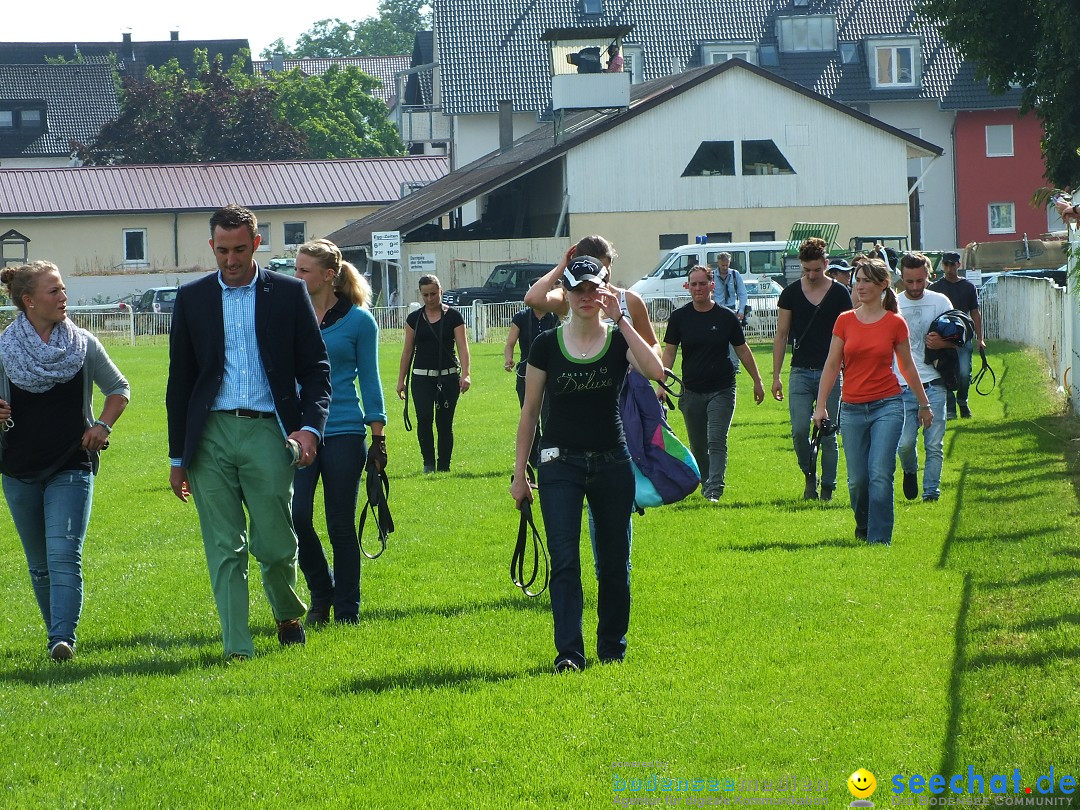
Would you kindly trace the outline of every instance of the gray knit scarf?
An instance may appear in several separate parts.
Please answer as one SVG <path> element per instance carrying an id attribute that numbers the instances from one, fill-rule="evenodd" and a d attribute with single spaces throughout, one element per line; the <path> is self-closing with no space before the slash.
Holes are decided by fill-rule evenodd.
<path id="1" fill-rule="evenodd" d="M 54 325 L 48 343 L 43 342 L 24 313 L 20 312 L 13 323 L 0 334 L 0 360 L 10 381 L 22 389 L 34 393 L 45 392 L 57 384 L 70 381 L 84 365 L 88 344 L 88 336 L 86 332 L 65 319 Z"/>

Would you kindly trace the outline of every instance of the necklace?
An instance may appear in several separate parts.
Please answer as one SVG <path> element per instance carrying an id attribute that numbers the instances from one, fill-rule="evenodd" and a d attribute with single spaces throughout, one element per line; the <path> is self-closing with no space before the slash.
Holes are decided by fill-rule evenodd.
<path id="1" fill-rule="evenodd" d="M 588 357 L 592 350 L 597 344 L 597 338 L 593 338 L 580 352 L 580 356 L 584 358 Z M 605 335 L 601 334 L 600 338 L 603 338 Z"/>

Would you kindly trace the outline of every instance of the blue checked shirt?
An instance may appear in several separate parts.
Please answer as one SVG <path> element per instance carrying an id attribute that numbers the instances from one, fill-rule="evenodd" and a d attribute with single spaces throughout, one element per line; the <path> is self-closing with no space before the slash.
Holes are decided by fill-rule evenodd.
<path id="1" fill-rule="evenodd" d="M 275 412 L 275 402 L 262 364 L 255 329 L 255 286 L 258 279 L 258 273 L 247 286 L 231 287 L 223 282 L 219 272 L 218 281 L 221 286 L 224 330 L 225 367 L 223 381 L 211 410 L 230 410 L 239 408 L 265 412 Z"/>

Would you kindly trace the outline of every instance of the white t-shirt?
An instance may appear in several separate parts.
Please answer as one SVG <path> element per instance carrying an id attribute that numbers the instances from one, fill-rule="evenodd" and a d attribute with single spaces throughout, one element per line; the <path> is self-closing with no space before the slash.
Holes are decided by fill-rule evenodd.
<path id="1" fill-rule="evenodd" d="M 919 300 L 910 300 L 905 291 L 897 295 L 900 314 L 908 324 L 911 353 L 916 368 L 923 383 L 927 383 L 940 377 L 939 373 L 931 366 L 925 363 L 925 339 L 931 323 L 940 315 L 954 307 L 947 296 L 927 289 Z M 894 360 L 894 372 L 901 386 L 907 386 L 907 382 L 900 373 L 898 367 Z"/>

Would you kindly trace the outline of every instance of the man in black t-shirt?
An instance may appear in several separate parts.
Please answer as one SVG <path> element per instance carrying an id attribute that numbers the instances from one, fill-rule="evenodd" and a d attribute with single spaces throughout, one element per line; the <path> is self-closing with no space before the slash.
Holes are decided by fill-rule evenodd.
<path id="1" fill-rule="evenodd" d="M 960 255 L 955 252 L 948 252 L 943 255 L 942 266 L 944 277 L 930 286 L 930 290 L 944 294 L 949 298 L 954 308 L 969 314 L 973 321 L 979 350 L 985 351 L 985 344 L 977 290 L 971 282 L 958 276 Z M 947 393 L 947 419 L 957 419 L 957 409 L 961 418 L 971 418 L 971 413 L 968 402 L 974 345 L 970 343 L 956 349 L 958 366 L 957 373 L 959 384 L 955 394 L 951 389 Z"/>
<path id="2" fill-rule="evenodd" d="M 724 493 L 727 456 L 727 437 L 736 402 L 735 370 L 728 352 L 732 349 L 753 377 L 755 402 L 759 404 L 764 400 L 764 389 L 753 355 L 748 347 L 739 321 L 733 312 L 713 301 L 714 282 L 710 268 L 695 266 L 688 275 L 686 285 L 690 292 L 691 302 L 673 312 L 669 318 L 662 361 L 665 368 L 672 368 L 680 344 L 683 349 L 682 372 L 683 392 L 678 405 L 683 414 L 691 449 L 699 468 L 704 498 L 716 503 Z"/>
<path id="3" fill-rule="evenodd" d="M 783 385 L 780 376 L 788 342 L 793 346 L 789 379 L 788 402 L 793 446 L 805 480 L 803 499 L 818 499 L 818 478 L 811 452 L 809 436 L 822 371 L 829 353 L 834 323 L 841 313 L 852 308 L 851 298 L 846 288 L 825 276 L 828 258 L 825 241 L 810 237 L 801 244 L 799 254 L 803 277 L 785 288 L 778 300 L 778 320 L 773 349 L 773 375 L 772 394 L 777 401 L 784 400 Z M 836 486 L 838 451 L 836 435 L 823 437 L 820 448 L 821 462 L 821 500 L 831 500 Z M 838 414 L 841 382 L 839 375 L 825 406 L 830 414 Z"/>

